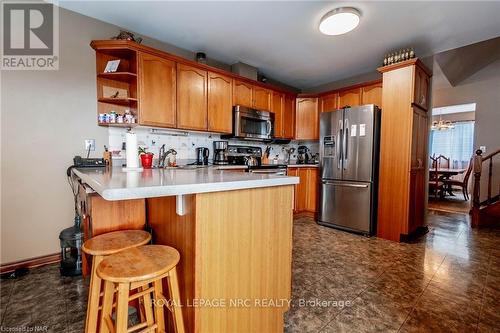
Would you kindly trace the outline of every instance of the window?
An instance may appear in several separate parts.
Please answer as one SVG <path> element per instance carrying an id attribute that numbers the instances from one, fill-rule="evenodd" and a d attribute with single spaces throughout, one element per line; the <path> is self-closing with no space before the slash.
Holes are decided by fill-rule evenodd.
<path id="1" fill-rule="evenodd" d="M 430 140 L 430 155 L 433 156 L 433 155 L 437 156 L 441 155 L 450 158 L 450 167 L 455 168 L 466 168 L 473 154 L 474 121 L 467 121 L 463 122 L 457 122 L 453 124 L 455 128 L 439 131 L 431 131 Z"/>

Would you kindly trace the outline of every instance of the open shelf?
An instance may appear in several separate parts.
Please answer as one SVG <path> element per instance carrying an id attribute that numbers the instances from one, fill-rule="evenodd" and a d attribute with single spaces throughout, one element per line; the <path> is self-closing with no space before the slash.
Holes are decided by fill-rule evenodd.
<path id="1" fill-rule="evenodd" d="M 137 74 L 130 72 L 111 72 L 109 73 L 100 73 L 96 76 L 99 78 L 102 78 L 124 82 L 129 82 L 136 79 L 137 78 Z"/>
<path id="2" fill-rule="evenodd" d="M 132 104 L 137 102 L 137 98 L 100 98 L 99 97 L 98 102 L 113 104 L 118 105 L 128 106 Z"/>

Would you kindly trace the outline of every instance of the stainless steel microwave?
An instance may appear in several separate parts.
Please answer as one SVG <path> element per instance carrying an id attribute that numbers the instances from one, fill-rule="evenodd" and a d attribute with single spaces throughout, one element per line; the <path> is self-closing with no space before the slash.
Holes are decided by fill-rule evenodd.
<path id="1" fill-rule="evenodd" d="M 271 140 L 274 136 L 274 113 L 271 112 L 258 110 L 238 105 L 233 107 L 233 136 L 237 138 L 250 139 Z"/>

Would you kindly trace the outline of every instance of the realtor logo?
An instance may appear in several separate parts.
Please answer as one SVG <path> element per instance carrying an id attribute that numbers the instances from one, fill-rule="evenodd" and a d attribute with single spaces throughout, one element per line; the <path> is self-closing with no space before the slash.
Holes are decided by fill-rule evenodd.
<path id="1" fill-rule="evenodd" d="M 2 28 L 2 48 L 0 68 L 3 70 L 58 70 L 58 7 L 51 3 L 39 1 L 28 1 L 16 2 L 4 1 L 1 6 Z"/>

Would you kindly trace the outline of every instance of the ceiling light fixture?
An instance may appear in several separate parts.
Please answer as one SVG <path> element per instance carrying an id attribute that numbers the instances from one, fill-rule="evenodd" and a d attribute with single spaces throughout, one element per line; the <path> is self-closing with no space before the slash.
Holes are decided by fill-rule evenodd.
<path id="1" fill-rule="evenodd" d="M 324 15 L 321 20 L 319 25 L 319 29 L 323 34 L 330 35 L 339 35 L 344 34 L 356 28 L 360 22 L 360 18 L 361 14 L 357 9 L 350 7 L 341 7 L 333 10 Z"/>

